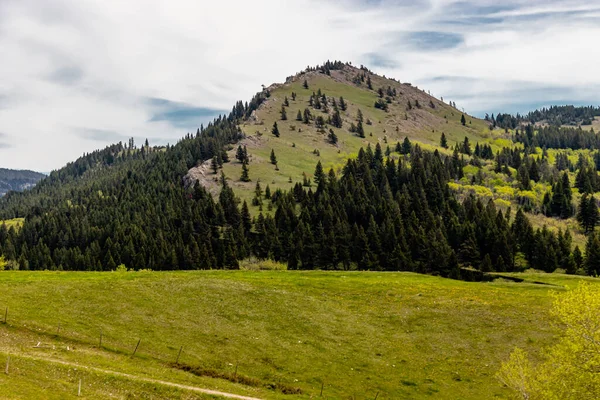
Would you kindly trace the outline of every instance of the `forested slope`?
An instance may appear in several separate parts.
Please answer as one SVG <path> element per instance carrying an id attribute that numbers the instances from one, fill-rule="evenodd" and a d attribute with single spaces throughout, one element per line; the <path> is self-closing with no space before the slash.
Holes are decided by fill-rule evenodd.
<path id="1" fill-rule="evenodd" d="M 119 144 L 91 153 L 55 172 L 28 193 L 14 193 L 0 201 L 1 218 L 25 217 L 21 229 L 0 227 L 0 247 L 11 268 L 29 269 L 110 270 L 123 263 L 127 268 L 163 270 L 184 269 L 237 268 L 239 260 L 252 256 L 287 262 L 291 269 L 340 269 L 407 270 L 459 277 L 463 266 L 488 271 L 511 271 L 529 267 L 552 271 L 557 268 L 594 274 L 600 270 L 591 256 L 584 259 L 578 248 L 573 249 L 570 231 L 534 229 L 523 212 L 489 198 L 456 190 L 471 168 L 500 162 L 498 174 L 512 174 L 508 159 L 502 164 L 500 144 L 507 142 L 504 131 L 489 129 L 487 123 L 474 119 L 412 87 L 375 76 L 366 68 L 359 69 L 337 62 L 310 69 L 289 80 L 288 85 L 263 90 L 248 103 L 238 102 L 231 112 L 173 145 L 162 148 Z M 263 164 L 264 154 L 275 153 L 272 147 L 264 145 L 264 136 L 273 137 L 269 144 L 293 150 L 277 161 L 271 158 L 268 171 L 257 179 L 253 168 Z M 200 184 L 190 179 L 189 169 L 210 162 L 214 175 Z M 528 169 L 536 159 L 516 144 L 511 150 Z M 266 125 L 267 133 L 252 134 L 275 108 L 274 123 Z M 298 108 L 297 126 L 293 129 L 286 114 L 293 107 Z M 332 96 L 314 86 L 315 82 L 328 86 Z M 337 94 L 344 89 L 350 94 L 347 101 Z M 307 143 L 314 143 L 314 151 L 307 157 Z M 203 185 L 219 188 L 212 195 Z M 556 204 L 568 204 L 564 196 Z M 385 89 L 376 85 L 393 82 Z M 296 86 L 305 91 L 297 95 Z M 237 169 L 241 176 L 231 176 Z"/>

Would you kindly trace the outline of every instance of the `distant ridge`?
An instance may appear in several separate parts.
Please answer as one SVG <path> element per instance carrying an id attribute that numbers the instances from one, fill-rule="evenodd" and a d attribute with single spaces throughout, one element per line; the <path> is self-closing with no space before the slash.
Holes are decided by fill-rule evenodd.
<path id="1" fill-rule="evenodd" d="M 37 184 L 42 179 L 47 175 L 29 170 L 13 170 L 4 168 L 0 168 L 0 197 L 5 195 L 8 191 L 16 191 L 20 192 L 29 189 Z"/>

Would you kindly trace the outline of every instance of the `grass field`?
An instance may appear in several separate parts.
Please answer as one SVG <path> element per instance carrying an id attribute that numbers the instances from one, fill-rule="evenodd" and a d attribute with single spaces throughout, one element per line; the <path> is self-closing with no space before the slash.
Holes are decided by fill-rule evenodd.
<path id="1" fill-rule="evenodd" d="M 207 395 L 103 372 L 108 370 L 148 379 L 156 379 L 266 399 L 318 397 L 323 384 L 323 398 L 359 399 L 374 398 L 379 393 L 378 399 L 418 398 L 463 399 L 508 398 L 508 392 L 493 377 L 500 364 L 516 345 L 534 352 L 553 341 L 556 332 L 549 323 L 550 291 L 575 286 L 581 278 L 563 275 L 519 274 L 529 281 L 545 282 L 549 285 L 510 282 L 470 283 L 408 273 L 354 273 L 269 271 L 208 271 L 163 273 L 149 272 L 106 273 L 0 272 L 0 310 L 8 309 L 7 325 L 0 324 L 0 364 L 3 368 L 8 353 L 12 357 L 10 374 L 0 374 L 2 398 L 76 398 L 79 379 L 83 380 L 83 396 L 90 398 L 212 398 Z M 180 364 L 195 370 L 198 376 L 173 366 L 182 345 Z M 56 360 L 99 369 L 93 370 L 56 363 Z M 131 354 L 141 338 L 136 356 Z"/>

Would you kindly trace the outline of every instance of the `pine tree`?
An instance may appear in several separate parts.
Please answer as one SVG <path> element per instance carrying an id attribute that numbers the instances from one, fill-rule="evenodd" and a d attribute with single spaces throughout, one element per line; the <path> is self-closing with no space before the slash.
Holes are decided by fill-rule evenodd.
<path id="1" fill-rule="evenodd" d="M 322 166 L 321 161 L 319 161 L 316 166 L 314 174 L 313 180 L 318 186 L 321 182 L 325 183 L 326 179 L 326 177 Z"/>
<path id="2" fill-rule="evenodd" d="M 339 111 L 337 107 L 337 105 L 334 109 L 334 112 L 332 117 L 331 118 L 331 123 L 334 127 L 338 128 L 342 128 L 342 119 Z"/>
<path id="3" fill-rule="evenodd" d="M 236 158 L 240 163 L 244 161 L 246 158 L 246 156 L 244 150 L 241 145 L 238 145 L 238 147 L 236 151 Z"/>
<path id="4" fill-rule="evenodd" d="M 307 108 L 305 108 L 303 115 L 303 121 L 305 124 L 309 124 L 312 117 L 311 114 L 310 110 Z"/>
<path id="5" fill-rule="evenodd" d="M 444 133 L 442 132 L 440 140 L 440 146 L 443 148 L 447 149 L 448 147 L 448 145 L 446 137 Z"/>
<path id="6" fill-rule="evenodd" d="M 249 174 L 249 170 L 246 162 L 245 161 L 242 165 L 242 171 L 240 179 L 243 182 L 248 182 L 250 181 Z"/>
<path id="7" fill-rule="evenodd" d="M 216 156 L 213 156 L 212 160 L 211 161 L 211 167 L 213 171 L 214 174 L 217 174 L 219 166 L 219 164 Z"/>
<path id="8" fill-rule="evenodd" d="M 280 133 L 278 127 L 277 122 L 274 122 L 272 129 L 272 134 L 277 137 L 280 137 Z"/>
<path id="9" fill-rule="evenodd" d="M 373 90 L 371 79 L 369 74 L 367 77 L 367 85 L 368 89 Z"/>
<path id="10" fill-rule="evenodd" d="M 580 224 L 584 230 L 586 234 L 593 232 L 599 221 L 600 216 L 599 213 L 595 198 L 593 196 L 589 197 L 588 193 L 584 193 L 581 198 L 578 209 L 577 215 L 577 219 Z"/>
<path id="11" fill-rule="evenodd" d="M 356 131 L 359 137 L 364 138 L 365 138 L 365 135 L 362 121 L 359 120 L 359 121 L 356 127 Z"/>
<path id="12" fill-rule="evenodd" d="M 464 127 L 466 124 L 466 120 L 464 114 L 462 114 L 461 119 L 461 123 Z"/>
<path id="13" fill-rule="evenodd" d="M 331 129 L 329 129 L 328 139 L 330 143 L 334 145 L 337 144 L 338 140 L 338 138 L 334 131 Z"/>
<path id="14" fill-rule="evenodd" d="M 584 267 L 588 275 L 592 276 L 596 276 L 600 274 L 600 241 L 599 237 L 597 233 L 591 233 L 588 237 L 585 254 L 584 263 Z"/>
<path id="15" fill-rule="evenodd" d="M 470 143 L 469 142 L 468 137 L 465 136 L 462 146 L 462 153 L 463 153 L 470 156 L 472 154 L 471 147 Z"/>
<path id="16" fill-rule="evenodd" d="M 300 110 L 298 110 L 296 118 L 296 121 L 302 121 L 303 119 L 302 114 Z"/>
<path id="17" fill-rule="evenodd" d="M 408 137 L 405 137 L 405 138 L 402 144 L 401 154 L 409 154 L 411 153 L 412 145 Z"/>
<path id="18" fill-rule="evenodd" d="M 276 165 L 277 163 L 277 161 L 273 148 L 270 155 L 270 160 L 271 164 Z"/>
<path id="19" fill-rule="evenodd" d="M 284 105 L 282 105 L 280 113 L 281 116 L 281 120 L 287 120 L 287 115 L 286 110 Z"/>
<path id="20" fill-rule="evenodd" d="M 340 96 L 339 101 L 339 106 L 342 111 L 346 111 L 347 109 L 347 104 L 344 100 L 343 97 Z"/>
<path id="21" fill-rule="evenodd" d="M 308 83 L 306 79 L 304 79 L 303 85 L 304 89 L 309 89 L 309 87 Z"/>
<path id="22" fill-rule="evenodd" d="M 287 97 L 288 96 L 285 96 L 283 105 L 287 107 L 289 107 L 289 101 Z"/>
<path id="23" fill-rule="evenodd" d="M 518 170 L 518 173 L 517 178 L 520 183 L 521 189 L 524 190 L 531 190 L 531 184 L 527 167 L 523 164 Z"/>
<path id="24" fill-rule="evenodd" d="M 487 253 L 484 257 L 482 263 L 481 261 L 480 270 L 482 272 L 489 272 L 493 271 L 493 267 L 491 258 L 489 253 Z"/>

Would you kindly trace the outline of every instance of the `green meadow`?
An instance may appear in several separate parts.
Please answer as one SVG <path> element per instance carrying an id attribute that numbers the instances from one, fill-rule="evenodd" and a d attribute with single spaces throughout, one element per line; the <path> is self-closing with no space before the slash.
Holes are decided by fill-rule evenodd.
<path id="1" fill-rule="evenodd" d="M 7 324 L 0 323 L 0 389 L 3 398 L 76 398 L 80 379 L 84 398 L 213 398 L 201 393 L 151 381 L 157 380 L 265 399 L 319 398 L 340 399 L 423 399 L 427 398 L 456 399 L 509 398 L 509 393 L 493 376 L 516 345 L 535 353 L 555 340 L 558 331 L 549 319 L 550 291 L 565 291 L 585 278 L 555 274 L 513 274 L 526 280 L 520 284 L 499 279 L 491 283 L 471 283 L 409 273 L 256 271 L 143 272 L 84 273 L 80 272 L 4 272 L 0 273 L 0 320 L 8 307 Z M 11 358 L 9 375 L 3 373 L 8 354 Z"/>

